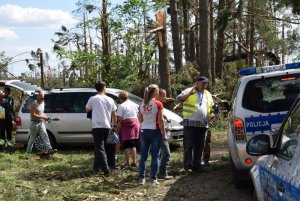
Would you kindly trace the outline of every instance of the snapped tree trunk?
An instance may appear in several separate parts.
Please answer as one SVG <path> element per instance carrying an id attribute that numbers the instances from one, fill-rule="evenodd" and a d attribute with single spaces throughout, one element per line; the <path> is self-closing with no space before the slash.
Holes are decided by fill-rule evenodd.
<path id="1" fill-rule="evenodd" d="M 170 73 L 168 61 L 168 48 L 167 44 L 166 27 L 166 15 L 164 11 L 158 11 L 156 14 L 156 20 L 158 23 L 157 27 L 163 27 L 163 29 L 158 31 L 157 34 L 158 38 L 159 54 L 159 65 L 158 70 L 160 78 L 160 87 L 166 90 L 167 92 L 167 94 L 171 94 L 170 81 Z"/>

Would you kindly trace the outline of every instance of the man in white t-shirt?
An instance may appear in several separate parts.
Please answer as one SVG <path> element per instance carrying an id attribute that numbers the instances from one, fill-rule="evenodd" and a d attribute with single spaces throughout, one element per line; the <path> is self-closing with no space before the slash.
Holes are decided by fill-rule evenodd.
<path id="1" fill-rule="evenodd" d="M 109 176 L 110 170 L 108 164 L 108 157 L 112 159 L 112 156 L 107 156 L 105 149 L 105 142 L 111 128 L 111 122 L 114 127 L 116 124 L 116 112 L 115 112 L 117 108 L 115 104 L 113 99 L 105 95 L 106 90 L 106 86 L 105 82 L 101 81 L 97 81 L 95 84 L 95 89 L 97 90 L 97 94 L 89 99 L 86 108 L 86 112 L 92 111 L 92 133 L 94 141 L 95 150 L 94 153 L 95 157 L 93 167 L 94 172 L 99 172 L 100 168 L 104 172 L 104 176 Z"/>

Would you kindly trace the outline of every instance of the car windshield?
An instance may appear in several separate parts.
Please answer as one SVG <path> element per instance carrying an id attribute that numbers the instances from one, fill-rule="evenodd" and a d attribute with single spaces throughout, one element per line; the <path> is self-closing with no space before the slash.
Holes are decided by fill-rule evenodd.
<path id="1" fill-rule="evenodd" d="M 245 89 L 243 97 L 242 106 L 246 109 L 262 113 L 269 113 L 274 112 L 287 111 L 297 97 L 300 91 L 300 74 L 295 74 L 291 75 L 285 75 L 274 77 L 253 80 L 248 82 Z"/>
<path id="2" fill-rule="evenodd" d="M 139 105 L 142 101 L 143 99 L 135 95 L 128 92 L 127 91 L 128 95 L 128 99 L 135 103 Z M 118 97 L 120 92 L 124 90 L 120 90 L 114 89 L 116 96 Z"/>

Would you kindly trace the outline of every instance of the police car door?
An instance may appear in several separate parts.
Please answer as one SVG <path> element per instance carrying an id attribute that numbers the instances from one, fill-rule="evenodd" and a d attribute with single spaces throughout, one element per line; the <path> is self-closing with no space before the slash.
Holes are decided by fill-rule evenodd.
<path id="1" fill-rule="evenodd" d="M 266 194 L 270 200 L 299 200 L 300 196 L 299 181 L 300 176 L 299 174 L 299 165 L 297 166 L 299 160 L 299 156 L 300 150 L 299 142 L 297 134 L 297 128 L 300 123 L 300 106 L 299 101 L 292 111 L 287 119 L 283 124 L 281 128 L 281 134 L 278 139 L 278 153 L 272 159 L 268 161 L 268 168 L 266 168 L 265 175 L 266 179 L 264 184 L 265 188 Z"/>

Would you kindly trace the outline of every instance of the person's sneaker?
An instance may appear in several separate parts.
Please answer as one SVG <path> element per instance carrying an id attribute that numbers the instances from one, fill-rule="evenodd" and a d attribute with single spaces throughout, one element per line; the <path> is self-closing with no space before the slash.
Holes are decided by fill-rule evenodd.
<path id="1" fill-rule="evenodd" d="M 121 165 L 121 169 L 125 169 L 129 167 L 129 164 L 125 163 L 126 164 Z"/>
<path id="2" fill-rule="evenodd" d="M 141 185 L 145 185 L 145 178 L 139 178 L 139 184 Z"/>
<path id="3" fill-rule="evenodd" d="M 171 180 L 175 177 L 169 175 L 165 175 L 163 176 L 159 175 L 158 178 L 161 179 L 167 180 Z"/>
<path id="4" fill-rule="evenodd" d="M 160 184 L 157 179 L 152 179 L 151 183 L 153 184 L 151 185 L 159 185 Z"/>
<path id="5" fill-rule="evenodd" d="M 109 177 L 110 176 L 110 172 L 109 171 L 105 171 L 107 172 L 103 172 L 105 173 L 103 174 L 105 177 Z"/>
<path id="6" fill-rule="evenodd" d="M 57 152 L 57 149 L 51 149 L 47 151 L 49 155 L 50 154 L 53 154 Z"/>
<path id="7" fill-rule="evenodd" d="M 192 169 L 188 168 L 189 169 L 185 169 L 183 170 L 187 173 L 191 173 L 192 171 Z"/>
<path id="8" fill-rule="evenodd" d="M 210 166 L 209 160 L 207 159 L 206 159 L 203 161 L 204 163 L 203 162 L 204 166 Z"/>

